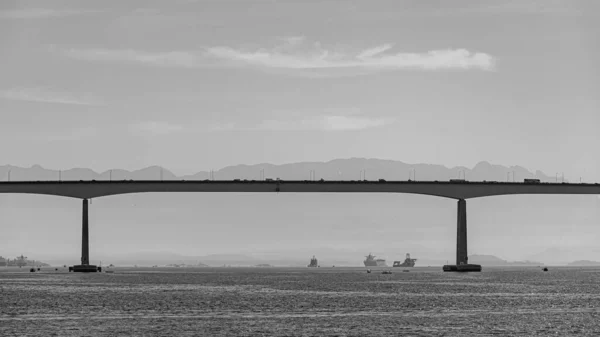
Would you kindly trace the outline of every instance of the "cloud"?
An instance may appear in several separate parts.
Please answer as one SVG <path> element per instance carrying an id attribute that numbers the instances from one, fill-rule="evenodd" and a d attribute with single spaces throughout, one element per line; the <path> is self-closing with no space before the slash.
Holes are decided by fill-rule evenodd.
<path id="1" fill-rule="evenodd" d="M 217 122 L 181 124 L 175 124 L 164 121 L 145 121 L 129 125 L 129 131 L 142 136 L 153 136 L 179 134 L 191 134 L 203 132 L 245 131 L 342 131 L 361 130 L 384 126 L 394 122 L 394 119 L 382 118 L 371 118 L 362 116 L 344 115 L 330 115 L 326 116 L 317 116 L 305 118 L 271 119 L 262 121 L 257 124 L 246 124 L 231 122 Z"/>
<path id="2" fill-rule="evenodd" d="M 130 129 L 135 132 L 148 135 L 166 135 L 180 132 L 184 130 L 184 126 L 177 124 L 172 124 L 167 122 L 153 121 L 146 121 L 131 125 Z"/>
<path id="3" fill-rule="evenodd" d="M 74 96 L 73 94 L 65 92 L 54 91 L 43 88 L 16 88 L 3 91 L 0 91 L 0 98 L 23 101 L 61 104 L 80 105 L 101 105 L 100 101 L 88 94 L 81 96 Z"/>
<path id="4" fill-rule="evenodd" d="M 65 55 L 72 58 L 93 61 L 131 62 L 157 66 L 174 67 L 181 67 L 192 68 L 201 66 L 198 56 L 192 53 L 175 51 L 171 52 L 148 52 L 133 50 L 89 49 L 85 50 L 75 49 L 64 50 Z"/>
<path id="5" fill-rule="evenodd" d="M 383 71 L 414 70 L 448 70 L 452 69 L 465 70 L 478 70 L 491 71 L 495 70 L 496 59 L 489 54 L 469 51 L 465 49 L 439 49 L 420 53 L 392 52 L 393 44 L 384 44 L 352 52 L 348 51 L 324 49 L 318 42 L 306 48 L 305 37 L 291 37 L 282 39 L 283 43 L 270 49 L 244 50 L 226 46 L 209 47 L 197 52 L 176 51 L 166 52 L 151 52 L 134 50 L 88 49 L 71 49 L 62 51 L 67 57 L 91 61 L 128 62 L 154 66 L 195 68 L 208 67 L 247 67 L 273 71 L 281 71 L 297 75 L 318 77 L 359 75 Z"/>
<path id="6" fill-rule="evenodd" d="M 92 138 L 94 138 L 99 135 L 99 130 L 94 127 L 79 127 L 81 128 L 72 129 L 67 132 L 44 134 L 39 138 L 48 141 L 74 141 Z"/>
<path id="7" fill-rule="evenodd" d="M 300 45 L 307 39 L 303 36 L 289 36 L 287 37 L 283 37 L 279 39 L 283 42 L 283 45 L 278 48 L 280 49 L 287 49 L 292 48 Z"/>
<path id="8" fill-rule="evenodd" d="M 385 44 L 353 52 L 347 52 L 323 49 L 318 43 L 313 48 L 302 50 L 298 48 L 291 50 L 277 47 L 271 49 L 243 50 L 230 47 L 211 47 L 206 50 L 207 57 L 240 65 L 263 68 L 298 70 L 341 69 L 375 71 L 416 69 L 418 70 L 473 69 L 490 71 L 495 69 L 495 58 L 488 54 L 471 52 L 465 49 L 450 49 L 434 50 L 422 53 L 391 52 L 393 44 Z"/>
<path id="9" fill-rule="evenodd" d="M 462 7 L 455 7 L 451 9 L 447 9 L 445 13 L 464 14 L 522 14 L 545 15 L 579 15 L 584 14 L 583 7 L 574 1 L 550 0 L 532 0 L 528 1 L 513 1 L 490 3 L 483 2 L 479 4 Z"/>
<path id="10" fill-rule="evenodd" d="M 340 131 L 349 130 L 359 130 L 383 126 L 392 123 L 393 119 L 376 118 L 372 118 L 357 116 L 320 116 L 306 119 L 282 121 L 283 120 L 265 120 L 254 129 L 265 130 L 281 131 L 304 130 Z"/>
<path id="11" fill-rule="evenodd" d="M 56 17 L 60 17 L 78 15 L 97 12 L 99 11 L 94 10 L 59 10 L 39 8 L 30 8 L 26 9 L 22 9 L 8 10 L 0 11 L 0 19 L 35 19 Z"/>

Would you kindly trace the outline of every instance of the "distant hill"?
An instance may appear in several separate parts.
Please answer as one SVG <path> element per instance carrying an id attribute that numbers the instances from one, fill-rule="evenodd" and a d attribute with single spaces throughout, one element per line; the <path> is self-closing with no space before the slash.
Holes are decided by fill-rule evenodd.
<path id="1" fill-rule="evenodd" d="M 568 266 L 600 266 L 600 262 L 596 261 L 584 260 L 579 260 L 569 263 L 568 262 Z"/>
<path id="2" fill-rule="evenodd" d="M 469 258 L 469 263 L 480 264 L 486 266 L 541 266 L 545 264 L 533 261 L 513 261 L 511 262 L 504 260 L 492 255 L 470 255 Z"/>
<path id="3" fill-rule="evenodd" d="M 230 166 L 214 171 L 213 175 L 215 180 L 247 179 L 252 180 L 258 180 L 264 171 L 264 178 L 277 178 L 293 180 L 302 180 L 310 178 L 310 173 L 314 172 L 315 179 L 336 180 L 359 180 L 362 176 L 368 180 L 384 179 L 391 180 L 408 180 L 409 176 L 413 179 L 422 181 L 445 180 L 458 177 L 463 171 L 467 180 L 476 181 L 506 181 L 508 172 L 514 173 L 515 181 L 521 181 L 525 178 L 535 178 L 545 181 L 554 181 L 556 177 L 551 177 L 540 171 L 532 172 L 520 166 L 508 166 L 496 165 L 483 161 L 470 168 L 460 166 L 449 168 L 442 165 L 424 164 L 410 164 L 399 161 L 377 159 L 355 158 L 337 159 L 326 162 L 301 162 L 278 165 L 270 164 L 242 165 Z M 0 180 L 7 181 L 9 172 L 11 181 L 25 181 L 38 180 L 42 181 L 63 180 L 161 180 L 178 180 L 182 179 L 191 180 L 204 180 L 210 178 L 210 172 L 202 171 L 191 175 L 177 176 L 167 169 L 157 166 L 153 166 L 133 171 L 129 171 L 118 168 L 99 173 L 87 168 L 73 168 L 60 171 L 55 169 L 47 169 L 37 165 L 27 168 L 8 165 L 0 166 Z"/>
<path id="4" fill-rule="evenodd" d="M 530 259 L 542 261 L 552 265 L 571 265 L 572 261 L 581 262 L 587 261 L 586 258 L 594 258 L 598 256 L 598 250 L 595 251 L 583 248 L 568 248 L 570 249 L 553 247 L 545 250 L 539 253 L 532 255 L 528 257 Z M 600 207 L 596 209 L 600 210 Z"/>

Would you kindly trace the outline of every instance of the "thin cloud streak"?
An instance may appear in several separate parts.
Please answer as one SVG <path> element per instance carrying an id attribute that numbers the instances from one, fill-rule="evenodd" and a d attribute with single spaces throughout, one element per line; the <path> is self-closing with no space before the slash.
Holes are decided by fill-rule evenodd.
<path id="1" fill-rule="evenodd" d="M 129 49 L 125 50 L 98 49 L 71 49 L 63 51 L 65 55 L 72 58 L 92 61 L 125 62 L 138 63 L 147 65 L 167 67 L 177 67 L 194 68 L 202 66 L 199 57 L 193 53 L 173 51 L 174 52 L 148 52 Z"/>
<path id="2" fill-rule="evenodd" d="M 322 116 L 299 120 L 290 120 L 286 121 L 278 120 L 268 120 L 264 121 L 253 129 L 263 130 L 280 131 L 297 131 L 310 130 L 333 131 L 343 131 L 360 130 L 384 126 L 394 122 L 394 119 L 375 118 L 371 118 L 356 116 L 334 116 Z"/>
<path id="3" fill-rule="evenodd" d="M 392 52 L 393 44 L 385 44 L 353 52 L 336 51 L 324 49 L 317 43 L 311 48 L 304 48 L 304 37 L 291 37 L 284 40 L 283 44 L 270 49 L 260 49 L 252 51 L 246 51 L 225 46 L 210 47 L 198 52 L 175 51 L 167 52 L 151 52 L 134 50 L 88 49 L 71 49 L 62 51 L 68 57 L 91 61 L 122 62 L 137 63 L 151 66 L 192 68 L 215 67 L 247 67 L 273 71 L 283 71 L 301 76 L 320 77 L 335 77 L 353 75 L 361 75 L 383 71 L 414 70 L 472 70 L 495 71 L 496 59 L 489 54 L 469 51 L 465 49 L 455 49 L 435 50 L 419 53 Z"/>
<path id="4" fill-rule="evenodd" d="M 38 8 L 29 8 L 27 9 L 20 9 L 0 11 L 0 19 L 39 19 L 46 18 L 59 17 L 72 16 L 100 12 L 96 10 L 61 10 Z"/>
<path id="5" fill-rule="evenodd" d="M 328 116 L 319 116 L 307 118 L 275 119 L 266 120 L 254 125 L 243 125 L 236 123 L 218 123 L 188 124 L 184 125 L 180 124 L 174 124 L 162 121 L 144 121 L 129 125 L 129 131 L 142 136 L 152 136 L 181 134 L 186 133 L 211 132 L 238 131 L 343 131 L 362 130 L 372 128 L 381 127 L 392 123 L 396 120 L 385 118 L 372 118 L 357 116 L 330 115 Z"/>
<path id="6" fill-rule="evenodd" d="M 505 2 L 483 3 L 473 6 L 463 7 L 459 7 L 442 11 L 439 13 L 452 14 L 522 14 L 545 15 L 580 15 L 583 11 L 581 4 L 576 1 L 548 0 L 534 0 L 532 1 L 511 1 Z"/>
<path id="7" fill-rule="evenodd" d="M 430 70 L 463 69 L 494 70 L 495 62 L 493 57 L 484 53 L 473 53 L 465 49 L 445 50 L 436 50 L 423 53 L 405 53 L 385 54 L 393 47 L 390 43 L 364 50 L 355 55 L 347 53 L 335 52 L 327 50 L 317 50 L 316 52 L 300 54 L 286 53 L 275 50 L 242 51 L 228 47 L 214 47 L 208 49 L 207 54 L 211 57 L 244 65 L 258 67 L 291 69 L 295 70 L 310 69 L 362 69 L 374 71 L 411 69 Z"/>
<path id="8" fill-rule="evenodd" d="M 0 91 L 0 98 L 12 100 L 58 104 L 81 105 L 101 105 L 101 102 L 97 99 L 88 94 L 81 96 L 76 96 L 70 93 L 54 91 L 43 88 L 17 88 L 3 91 Z"/>
<path id="9" fill-rule="evenodd" d="M 185 130 L 184 129 L 183 125 L 175 124 L 159 121 L 144 121 L 131 125 L 130 129 L 132 132 L 144 135 L 167 135 L 177 133 Z"/>

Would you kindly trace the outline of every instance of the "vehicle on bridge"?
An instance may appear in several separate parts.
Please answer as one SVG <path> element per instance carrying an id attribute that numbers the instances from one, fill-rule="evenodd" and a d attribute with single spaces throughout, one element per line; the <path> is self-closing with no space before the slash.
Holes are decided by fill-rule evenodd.
<path id="1" fill-rule="evenodd" d="M 538 184 L 540 183 L 540 179 L 524 179 L 524 183 L 529 183 Z"/>

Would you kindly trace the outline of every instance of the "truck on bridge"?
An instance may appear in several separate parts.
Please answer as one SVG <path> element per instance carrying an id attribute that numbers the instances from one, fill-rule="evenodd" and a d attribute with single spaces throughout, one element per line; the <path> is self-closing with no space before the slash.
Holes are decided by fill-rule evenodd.
<path id="1" fill-rule="evenodd" d="M 540 183 L 540 179 L 524 179 L 524 183 L 534 184 L 538 184 Z"/>

